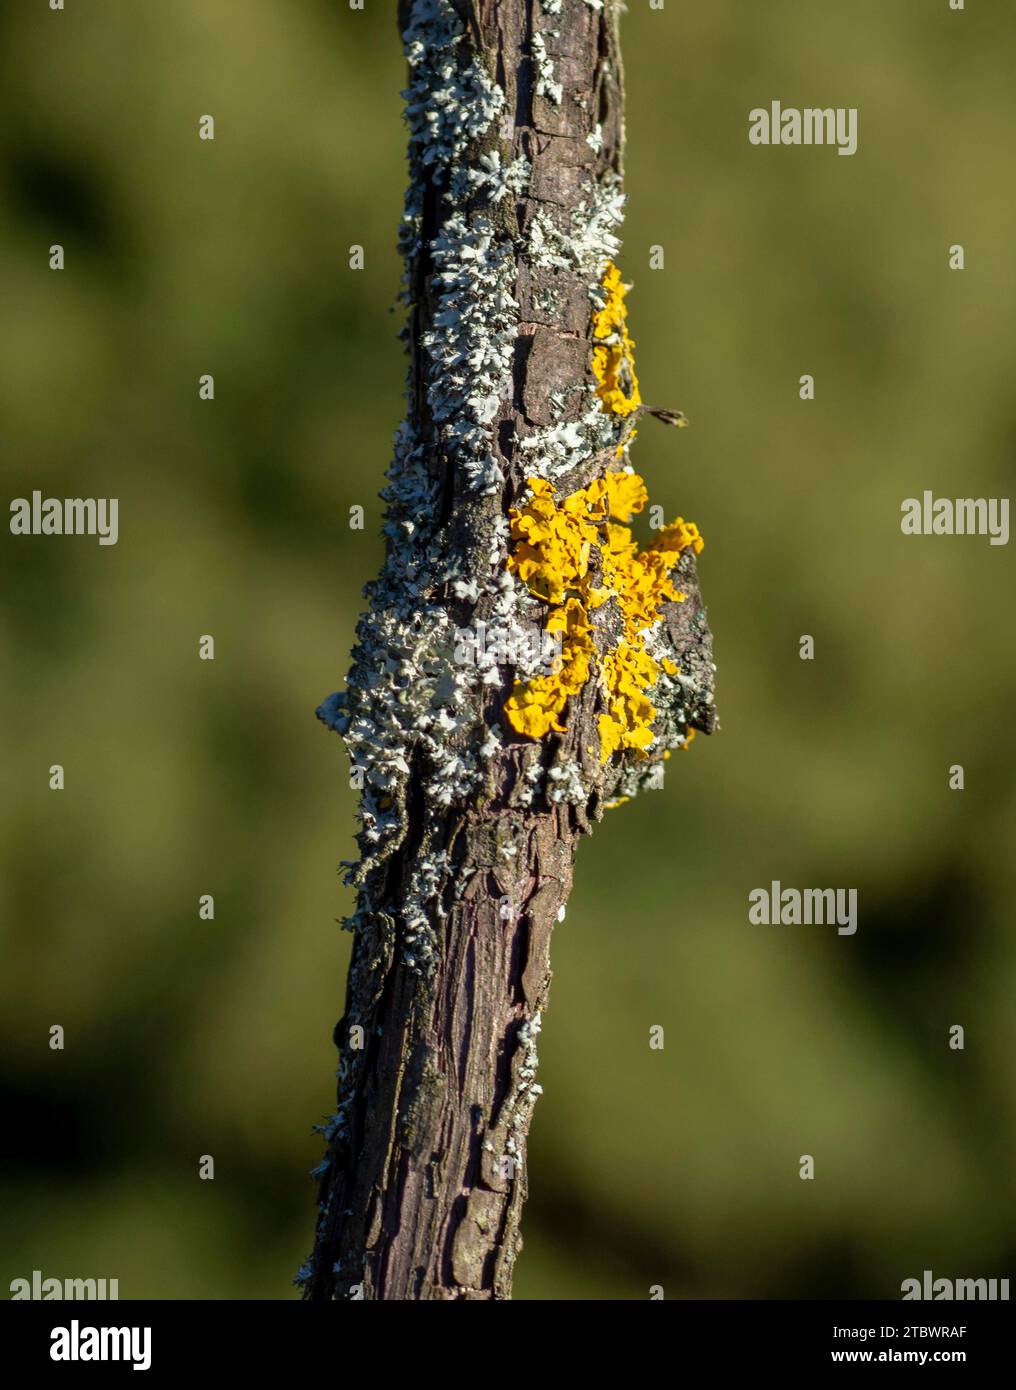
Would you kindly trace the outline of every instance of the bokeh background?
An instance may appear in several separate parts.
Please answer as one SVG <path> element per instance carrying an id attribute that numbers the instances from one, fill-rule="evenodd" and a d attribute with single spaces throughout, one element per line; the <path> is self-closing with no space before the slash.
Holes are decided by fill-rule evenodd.
<path id="1" fill-rule="evenodd" d="M 700 567 L 716 639 L 722 732 L 672 762 L 668 787 L 612 813 L 580 853 L 574 898 L 554 944 L 555 980 L 543 1034 L 519 1298 L 726 1297 L 898 1296 L 903 1277 L 1014 1274 L 1014 1009 L 1013 551 L 976 538 L 903 538 L 899 502 L 908 495 L 1007 496 L 1014 490 L 1016 283 L 1013 267 L 1016 9 L 973 1 L 959 14 L 941 0 L 633 2 L 622 26 L 629 95 L 628 216 L 623 260 L 644 397 L 691 416 L 681 436 L 646 424 L 633 454 L 657 501 L 698 521 L 708 541 Z M 2 625 L 2 1276 L 119 1277 L 122 1297 L 295 1297 L 289 1281 L 310 1247 L 319 1143 L 310 1126 L 330 1112 L 348 939 L 335 924 L 349 906 L 335 867 L 353 852 L 354 810 L 341 743 L 314 721 L 315 703 L 342 684 L 363 584 L 378 569 L 381 480 L 402 406 L 395 236 L 405 179 L 401 57 L 391 5 L 330 0 L 66 0 L 7 0 L 0 12 L 0 427 L 4 496 L 118 496 L 121 541 L 0 537 Z M 859 107 L 859 153 L 750 147 L 746 113 L 777 98 L 785 104 Z M 860 930 L 747 925 L 747 892 L 771 881 L 858 889 Z M 200 374 L 215 374 L 215 403 L 198 401 Z M 197 139 L 200 115 L 215 115 L 215 143 Z M 815 374 L 816 401 L 798 399 L 800 374 Z M 947 269 L 950 244 L 965 245 L 967 269 Z M 947 1048 L 951 1024 L 966 1026 L 966 1051 Z M 215 1182 L 198 1180 L 200 1155 L 215 1156 Z M 67 248 L 63 274 L 46 264 L 54 242 Z M 202 893 L 215 894 L 215 921 L 197 918 Z M 196 656 L 203 633 L 216 637 L 215 662 Z M 66 767 L 66 791 L 47 788 L 54 762 Z M 366 269 L 348 269 L 349 245 L 365 246 Z M 366 507 L 366 531 L 347 529 L 354 503 Z M 815 1155 L 816 1181 L 798 1178 L 803 1153 Z M 965 766 L 966 790 L 947 789 L 954 763 Z M 53 1023 L 67 1029 L 63 1053 L 48 1048 Z M 652 244 L 665 246 L 665 270 L 648 269 Z M 816 641 L 814 662 L 797 657 L 803 633 Z"/>

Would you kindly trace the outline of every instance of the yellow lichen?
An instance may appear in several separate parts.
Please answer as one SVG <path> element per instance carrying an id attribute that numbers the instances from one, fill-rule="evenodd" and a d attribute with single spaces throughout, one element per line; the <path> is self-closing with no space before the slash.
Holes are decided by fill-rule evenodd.
<path id="1" fill-rule="evenodd" d="M 653 741 L 652 725 L 656 711 L 647 694 L 663 671 L 675 676 L 678 666 L 666 658 L 658 665 L 645 648 L 644 634 L 659 618 L 664 601 L 682 601 L 670 574 L 683 550 L 701 551 L 704 544 L 695 525 L 678 518 L 641 551 L 626 523 L 647 504 L 648 496 L 643 479 L 631 471 L 615 470 L 557 501 L 550 481 L 531 477 L 529 500 L 509 513 L 513 546 L 507 565 L 549 609 L 544 630 L 560 638 L 560 653 L 550 674 L 516 684 L 504 710 L 511 727 L 532 738 L 565 731 L 564 716 L 569 698 L 580 693 L 594 673 L 600 682 L 605 710 L 598 718 L 601 759 L 629 748 L 642 758 Z M 624 300 L 627 290 L 615 264 L 607 262 L 592 320 L 592 367 L 602 411 L 627 418 L 642 406 Z M 613 598 L 624 623 L 615 647 L 601 655 L 595 643 L 590 613 Z M 636 432 L 631 428 L 618 445 L 619 457 Z"/>
<path id="2" fill-rule="evenodd" d="M 648 495 L 643 480 L 634 473 L 614 471 L 557 502 L 550 482 L 537 478 L 529 479 L 530 498 L 509 513 L 513 547 L 507 565 L 549 609 L 544 630 L 560 637 L 561 651 L 550 674 L 517 683 L 504 708 L 510 725 L 520 733 L 536 738 L 565 730 L 564 715 L 569 697 L 579 694 L 595 671 L 601 684 L 606 709 L 598 718 L 601 758 L 605 762 L 613 752 L 631 749 L 642 758 L 653 740 L 652 725 L 656 711 L 646 692 L 656 684 L 661 668 L 645 649 L 644 634 L 659 618 L 663 602 L 683 600 L 669 574 L 683 550 L 692 547 L 697 554 L 704 545 L 696 527 L 680 518 L 661 532 L 645 550 L 640 550 L 625 522 L 644 507 Z M 612 650 L 598 654 L 589 614 L 612 598 L 623 619 L 623 631 Z M 676 675 L 675 663 L 665 659 L 661 669 Z M 599 563 L 591 564 L 595 548 Z"/>
<path id="3" fill-rule="evenodd" d="M 624 300 L 628 287 L 622 283 L 619 268 L 608 261 L 601 283 L 601 296 L 603 307 L 594 312 L 592 325 L 593 337 L 592 369 L 598 384 L 597 393 L 606 411 L 621 416 L 627 416 L 636 410 L 641 403 L 638 382 L 634 369 L 633 342 L 629 336 L 627 326 L 627 312 Z"/>

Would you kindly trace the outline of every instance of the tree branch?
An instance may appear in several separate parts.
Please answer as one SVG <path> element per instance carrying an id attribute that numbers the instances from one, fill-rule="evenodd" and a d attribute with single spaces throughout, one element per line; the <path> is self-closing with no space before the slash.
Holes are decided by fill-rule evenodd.
<path id="1" fill-rule="evenodd" d="M 360 624 L 347 691 L 324 702 L 318 716 L 343 735 L 362 786 L 360 860 L 348 874 L 358 893 L 345 1014 L 334 1034 L 340 1053 L 338 1110 L 326 1127 L 315 1250 L 298 1277 L 308 1298 L 508 1298 L 526 1184 L 525 1145 L 536 1095 L 536 1042 L 549 991 L 551 928 L 565 914 L 577 842 L 610 803 L 662 782 L 663 759 L 714 724 L 711 643 L 695 575 L 696 529 L 680 522 L 646 553 L 624 545 L 622 521 L 644 504 L 626 459 L 640 405 L 623 318 L 623 288 L 609 282 L 622 206 L 623 89 L 615 0 L 400 0 L 399 20 L 409 67 L 410 182 L 400 241 L 406 263 L 408 403 L 387 485 L 387 559 Z"/>

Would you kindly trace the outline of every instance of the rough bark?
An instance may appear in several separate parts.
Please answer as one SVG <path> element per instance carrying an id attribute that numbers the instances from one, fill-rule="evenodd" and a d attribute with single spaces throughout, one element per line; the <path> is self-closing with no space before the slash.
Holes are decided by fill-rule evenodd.
<path id="1" fill-rule="evenodd" d="M 456 662 L 457 638 L 484 625 L 540 632 L 540 614 L 505 579 L 508 510 L 523 496 L 536 459 L 550 460 L 558 495 L 566 495 L 614 467 L 628 426 L 606 419 L 606 434 L 587 427 L 595 383 L 590 374 L 591 294 L 616 225 L 623 136 L 622 77 L 614 0 L 455 0 L 416 0 L 400 5 L 399 23 L 409 60 L 410 186 L 402 237 L 406 266 L 408 406 L 388 487 L 388 558 L 361 626 L 347 693 L 327 700 L 318 715 L 345 737 L 363 785 L 361 860 L 349 870 L 358 895 L 345 1013 L 334 1031 L 340 1054 L 338 1111 L 327 1126 L 315 1247 L 299 1278 L 307 1298 L 507 1298 L 510 1294 L 526 1188 L 525 1143 L 536 1095 L 536 1038 L 549 993 L 551 928 L 565 914 L 577 841 L 614 797 L 660 782 L 666 749 L 682 745 L 689 728 L 713 729 L 711 649 L 690 549 L 675 570 L 685 601 L 666 604 L 661 631 L 684 674 L 660 709 L 652 757 L 600 759 L 596 727 L 604 695 L 594 680 L 570 703 L 566 732 L 535 740 L 514 733 L 502 715 L 517 672 L 510 661 Z M 543 435 L 570 421 L 583 433 L 584 446 L 562 451 Z M 601 651 L 614 639 L 607 610 L 596 628 Z"/>

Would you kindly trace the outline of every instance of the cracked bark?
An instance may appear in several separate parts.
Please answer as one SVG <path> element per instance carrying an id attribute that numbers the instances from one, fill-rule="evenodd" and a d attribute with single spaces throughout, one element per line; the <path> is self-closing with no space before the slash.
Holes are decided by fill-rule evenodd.
<path id="1" fill-rule="evenodd" d="M 320 1190 L 321 1216 L 304 1292 L 307 1298 L 478 1299 L 509 1298 L 527 1184 L 525 1149 L 532 1109 L 533 1024 L 549 1002 L 551 931 L 569 897 L 577 841 L 599 818 L 617 783 L 616 768 L 600 766 L 596 728 L 600 693 L 592 681 L 569 708 L 568 733 L 535 743 L 518 737 L 493 753 L 485 792 L 469 804 L 443 809 L 425 804 L 420 767 L 412 767 L 405 791 L 406 836 L 392 855 L 365 868 L 360 884 L 361 918 L 354 939 L 345 1013 L 334 1034 L 344 1061 L 339 1096 L 348 1123 L 329 1147 Z M 608 170 L 622 172 L 623 96 L 615 3 L 597 11 L 581 0 L 564 0 L 560 14 L 546 15 L 538 0 L 455 0 L 467 38 L 507 97 L 503 117 L 477 150 L 499 149 L 505 162 L 523 153 L 533 165 L 527 192 L 503 199 L 493 211 L 498 235 L 515 247 L 517 318 L 513 399 L 503 404 L 495 422 L 496 456 L 506 484 L 482 506 L 467 504 L 459 482 L 436 446 L 431 468 L 442 483 L 443 515 L 451 541 L 467 558 L 484 552 L 491 506 L 506 511 L 524 489 L 526 470 L 515 448 L 519 438 L 552 420 L 551 393 L 589 380 L 590 301 L 587 279 L 572 269 L 535 270 L 524 253 L 527 232 L 539 208 L 560 220 Z M 448 861 L 433 895 L 445 910 L 430 917 L 440 943 L 433 970 L 426 974 L 406 967 L 400 909 L 421 856 L 445 850 Z M 666 622 L 684 671 L 711 671 L 710 642 L 690 551 L 676 569 L 687 602 L 667 605 Z M 422 336 L 430 326 L 436 296 L 428 256 L 417 256 L 410 288 L 410 413 L 421 438 L 428 428 Z M 526 771 L 566 758 L 580 766 L 588 795 L 582 804 L 525 803 Z M 559 105 L 536 91 L 531 36 L 541 31 L 564 95 Z M 713 726 L 710 679 L 704 676 L 687 712 L 687 725 L 709 732 Z M 436 195 L 424 201 L 423 246 L 437 235 L 446 212 Z M 492 690 L 484 718 L 509 736 L 500 714 L 512 683 Z M 612 461 L 607 454 L 589 460 L 567 485 L 583 487 Z M 484 610 L 445 596 L 455 622 L 483 620 Z M 402 3 L 399 29 L 408 23 L 409 4 Z"/>

